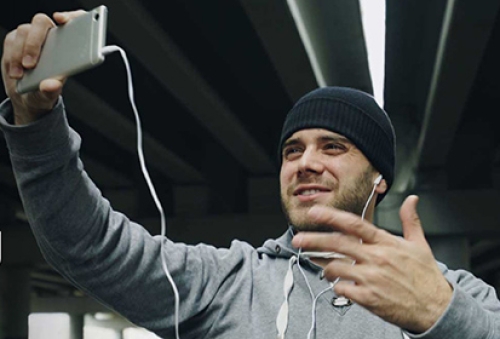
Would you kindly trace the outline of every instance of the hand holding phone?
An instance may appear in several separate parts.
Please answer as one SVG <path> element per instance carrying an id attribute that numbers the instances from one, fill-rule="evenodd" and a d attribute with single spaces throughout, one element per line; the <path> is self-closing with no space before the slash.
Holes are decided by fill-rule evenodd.
<path id="1" fill-rule="evenodd" d="M 81 34 L 82 28 L 91 26 L 94 22 L 87 19 L 97 20 L 102 24 L 100 30 L 102 39 L 95 39 L 93 43 L 87 45 L 95 46 L 104 43 L 107 12 L 105 7 L 101 5 L 98 9 L 88 12 L 81 10 L 54 14 L 54 21 L 44 14 L 36 14 L 31 23 L 22 25 L 8 34 L 5 39 L 2 61 L 2 75 L 7 95 L 11 99 L 14 110 L 14 119 L 16 124 L 24 124 L 35 120 L 44 112 L 50 111 L 56 102 L 67 76 L 101 63 L 103 58 L 97 58 L 98 62 L 94 62 L 96 53 L 93 54 L 79 51 L 84 58 L 80 58 L 80 66 L 76 67 L 77 63 L 69 62 L 61 62 L 60 58 L 73 59 L 71 55 L 62 51 L 75 52 L 72 46 L 63 46 L 60 42 L 68 43 L 75 34 L 80 37 L 80 42 L 85 36 L 89 41 L 93 35 Z M 48 44 L 50 36 L 58 37 L 52 43 Z M 90 66 L 82 67 L 81 59 L 86 61 Z M 58 32 L 66 32 L 62 29 L 67 27 L 67 33 L 53 35 Z M 77 19 L 86 17 L 87 21 L 78 22 Z M 95 17 L 95 10 L 100 11 L 99 17 Z M 50 68 L 55 65 L 64 67 Z M 85 32 L 93 32 L 91 28 Z M 98 48 L 97 56 L 101 52 Z M 18 87 L 22 93 L 18 93 Z M 59 59 L 55 58 L 57 54 Z M 56 27 L 56 23 L 60 25 Z"/>
<path id="2" fill-rule="evenodd" d="M 107 10 L 105 6 L 101 6 L 75 18 L 63 25 L 49 30 L 37 64 L 34 69 L 27 70 L 22 78 L 17 82 L 17 91 L 21 94 L 37 90 L 42 80 L 52 77 L 66 77 L 83 71 L 101 64 L 105 60 L 101 50 L 105 46 L 107 15 Z"/>

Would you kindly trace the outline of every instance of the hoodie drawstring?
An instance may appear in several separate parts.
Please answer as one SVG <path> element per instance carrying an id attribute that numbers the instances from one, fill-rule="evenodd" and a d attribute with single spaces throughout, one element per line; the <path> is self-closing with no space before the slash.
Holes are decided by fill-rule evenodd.
<path id="1" fill-rule="evenodd" d="M 291 291 L 293 287 L 294 280 L 293 279 L 293 272 L 292 268 L 296 261 L 298 257 L 292 256 L 289 260 L 289 265 L 288 270 L 285 277 L 283 288 L 284 296 L 285 300 L 281 306 L 276 320 L 276 324 L 278 332 L 277 339 L 285 339 L 285 334 L 288 324 L 288 299 Z"/>

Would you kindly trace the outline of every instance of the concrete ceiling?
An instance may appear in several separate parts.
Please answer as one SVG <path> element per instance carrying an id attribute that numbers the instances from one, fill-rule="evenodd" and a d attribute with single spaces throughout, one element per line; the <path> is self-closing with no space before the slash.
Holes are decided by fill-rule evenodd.
<path id="1" fill-rule="evenodd" d="M 277 176 L 276 148 L 283 119 L 295 100 L 318 85 L 301 36 L 286 0 L 152 1 L 86 0 L 8 1 L 0 14 L 0 36 L 38 13 L 80 8 L 89 9 L 105 3 L 109 10 L 108 45 L 117 44 L 127 51 L 133 72 L 137 102 L 145 134 L 144 148 L 151 175 L 168 215 L 168 234 L 172 239 L 191 243 L 206 242 L 225 247 L 233 237 L 258 245 L 266 238 L 279 236 L 287 226 L 280 212 Z M 466 0 L 406 1 L 387 0 L 385 87 L 385 108 L 395 124 L 398 144 L 396 180 L 392 191 L 381 206 L 377 220 L 380 226 L 398 233 L 397 209 L 402 196 L 417 192 L 422 198 L 421 214 L 428 234 L 437 236 L 464 235 L 470 246 L 472 271 L 494 285 L 500 271 L 500 254 L 495 253 L 500 241 L 500 217 L 496 204 L 500 187 L 499 116 L 495 109 L 499 95 L 500 25 L 498 1 L 486 0 L 479 5 Z M 71 125 L 83 136 L 82 156 L 90 175 L 117 209 L 140 221 L 154 234 L 160 233 L 158 215 L 139 169 L 135 147 L 135 123 L 127 97 L 124 65 L 118 55 L 109 55 L 103 65 L 74 77 L 68 83 L 64 95 Z M 346 0 L 296 1 L 326 85 L 350 86 L 373 93 L 358 2 Z M 68 285 L 46 266 L 37 250 L 23 215 L 4 141 L 0 140 L 0 221 L 3 238 L 3 264 L 29 264 L 38 267 L 32 274 L 33 287 L 39 295 L 68 295 Z"/>

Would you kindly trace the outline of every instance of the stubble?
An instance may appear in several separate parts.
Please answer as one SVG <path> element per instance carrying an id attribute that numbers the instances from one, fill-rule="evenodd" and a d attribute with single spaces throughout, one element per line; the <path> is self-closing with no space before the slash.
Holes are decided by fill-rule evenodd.
<path id="1" fill-rule="evenodd" d="M 327 183 L 311 182 L 310 178 L 308 183 L 315 183 L 322 184 L 333 189 L 334 195 L 332 199 L 325 205 L 356 214 L 361 216 L 365 205 L 373 188 L 373 177 L 374 169 L 370 166 L 360 175 L 359 179 L 354 181 L 348 186 L 340 189 L 338 185 L 334 185 Z M 290 187 L 287 191 L 287 198 L 281 197 L 281 201 L 282 209 L 289 224 L 299 231 L 332 232 L 331 227 L 325 225 L 312 223 L 307 216 L 307 211 L 313 206 L 318 203 L 312 201 L 308 203 L 304 203 L 294 207 L 289 199 L 293 194 L 294 187 Z M 299 184 L 307 183 L 301 181 Z"/>

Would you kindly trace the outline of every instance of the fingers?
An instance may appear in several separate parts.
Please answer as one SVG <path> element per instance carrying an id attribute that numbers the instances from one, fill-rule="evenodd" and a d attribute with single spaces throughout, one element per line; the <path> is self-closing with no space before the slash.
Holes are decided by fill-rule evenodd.
<path id="1" fill-rule="evenodd" d="M 303 233 L 301 232 L 294 237 L 292 241 L 292 245 L 297 248 L 301 248 L 308 251 L 333 252 L 340 253 L 357 260 L 366 260 L 362 246 L 359 239 L 355 237 L 336 232 L 332 233 L 318 232 L 311 232 Z"/>
<path id="2" fill-rule="evenodd" d="M 25 39 L 28 33 L 29 25 L 20 25 L 17 30 L 9 33 L 6 38 L 4 44 L 4 57 L 5 69 L 9 77 L 13 79 L 17 79 L 21 78 L 23 74 L 23 70 L 21 62 L 22 58 L 22 53 Z"/>
<path id="3" fill-rule="evenodd" d="M 44 44 L 49 30 L 57 25 L 47 15 L 39 13 L 35 15 L 30 23 L 20 25 L 17 29 L 7 34 L 4 41 L 4 46 L 1 64 L 2 75 L 7 95 L 12 99 L 21 97 L 16 91 L 16 81 L 22 78 L 26 69 L 34 68 L 38 62 L 42 48 Z M 64 24 L 73 19 L 86 13 L 83 9 L 74 11 L 54 13 L 54 19 L 57 24 Z M 56 93 L 60 93 L 60 88 L 65 80 L 62 79 L 53 79 L 53 80 L 40 85 L 40 90 L 45 92 L 46 96 L 51 91 L 50 97 Z M 37 97 L 44 97 L 45 95 L 39 96 Z"/>
<path id="4" fill-rule="evenodd" d="M 86 13 L 88 12 L 84 11 L 86 10 L 80 9 L 79 10 L 63 12 L 55 12 L 53 15 L 54 20 L 59 24 L 64 24 L 73 19 Z"/>
<path id="5" fill-rule="evenodd" d="M 421 222 L 417 212 L 418 197 L 414 195 L 407 197 L 403 203 L 400 210 L 400 218 L 402 222 L 403 234 L 405 239 L 410 241 L 419 243 L 423 244 L 427 244 Z"/>
<path id="6" fill-rule="evenodd" d="M 3 59 L 5 64 L 5 68 L 11 78 L 18 79 L 23 76 L 23 70 L 35 67 L 40 55 L 41 50 L 46 38 L 48 31 L 56 25 L 47 15 L 39 13 L 34 16 L 30 24 L 22 24 L 14 31 L 8 34 L 5 40 L 4 47 L 4 55 Z M 62 24 L 66 23 L 70 20 L 86 13 L 84 10 L 76 10 L 78 11 L 54 13 L 54 18 L 58 24 Z"/>
<path id="7" fill-rule="evenodd" d="M 353 235 L 363 240 L 363 242 L 370 243 L 374 243 L 379 241 L 385 237 L 386 233 L 368 222 L 362 220 L 360 217 L 350 213 L 333 208 L 321 206 L 314 206 L 309 210 L 308 214 L 314 223 L 328 226 L 337 231 L 347 234 Z"/>
<path id="8" fill-rule="evenodd" d="M 393 283 L 394 277 L 390 274 L 382 272 L 368 265 L 351 265 L 344 263 L 336 263 L 332 265 L 328 265 L 324 272 L 324 276 L 330 281 L 335 281 L 334 279 L 340 278 L 334 286 L 334 290 L 337 295 L 346 297 L 361 305 L 370 309 L 381 305 L 385 298 L 390 297 L 390 294 L 396 293 L 393 289 L 400 287 Z"/>
<path id="9" fill-rule="evenodd" d="M 355 302 L 359 304 L 363 304 L 362 303 L 363 298 L 360 295 L 360 291 L 362 292 L 363 291 L 361 287 L 355 284 L 351 281 L 344 280 L 340 280 L 334 287 L 334 289 L 335 293 L 339 296 L 343 296 L 354 301 Z"/>
<path id="10" fill-rule="evenodd" d="M 4 54 L 3 59 L 4 69 L 12 79 L 20 79 L 23 75 L 25 68 L 31 68 L 35 66 L 37 61 L 48 30 L 55 25 L 45 14 L 37 14 L 33 19 L 31 24 L 21 24 L 15 31 L 11 32 L 6 36 L 4 44 Z"/>
<path id="11" fill-rule="evenodd" d="M 324 268 L 323 273 L 324 278 L 330 281 L 334 281 L 338 278 L 343 280 L 347 280 L 351 282 L 362 283 L 364 280 L 363 270 L 365 270 L 365 266 L 361 265 L 354 265 L 351 263 L 340 261 L 336 261 L 329 264 Z"/>
<path id="12" fill-rule="evenodd" d="M 51 20 L 46 14 L 36 14 L 33 18 L 29 29 L 25 39 L 22 52 L 22 56 L 21 63 L 24 68 L 31 68 L 35 67 L 40 55 L 41 50 L 46 38 L 48 31 L 56 25 Z"/>
<path id="13" fill-rule="evenodd" d="M 11 71 L 12 73 L 12 68 L 10 64 L 11 56 L 12 45 L 14 44 L 15 38 L 15 30 L 7 34 L 4 41 L 3 52 L 1 63 L 2 78 L 6 93 L 10 97 L 11 93 L 15 92 L 15 84 L 16 80 L 12 78 Z"/>
<path id="14" fill-rule="evenodd" d="M 25 68 L 33 68 L 38 60 L 41 50 L 46 38 L 48 30 L 56 26 L 55 24 L 47 15 L 39 13 L 34 16 L 32 20 L 30 29 L 25 39 L 22 62 L 22 66 Z M 76 10 L 78 11 L 64 12 L 58 12 L 54 13 L 54 20 L 59 24 L 64 24 L 73 19 L 86 13 L 84 10 Z"/>

